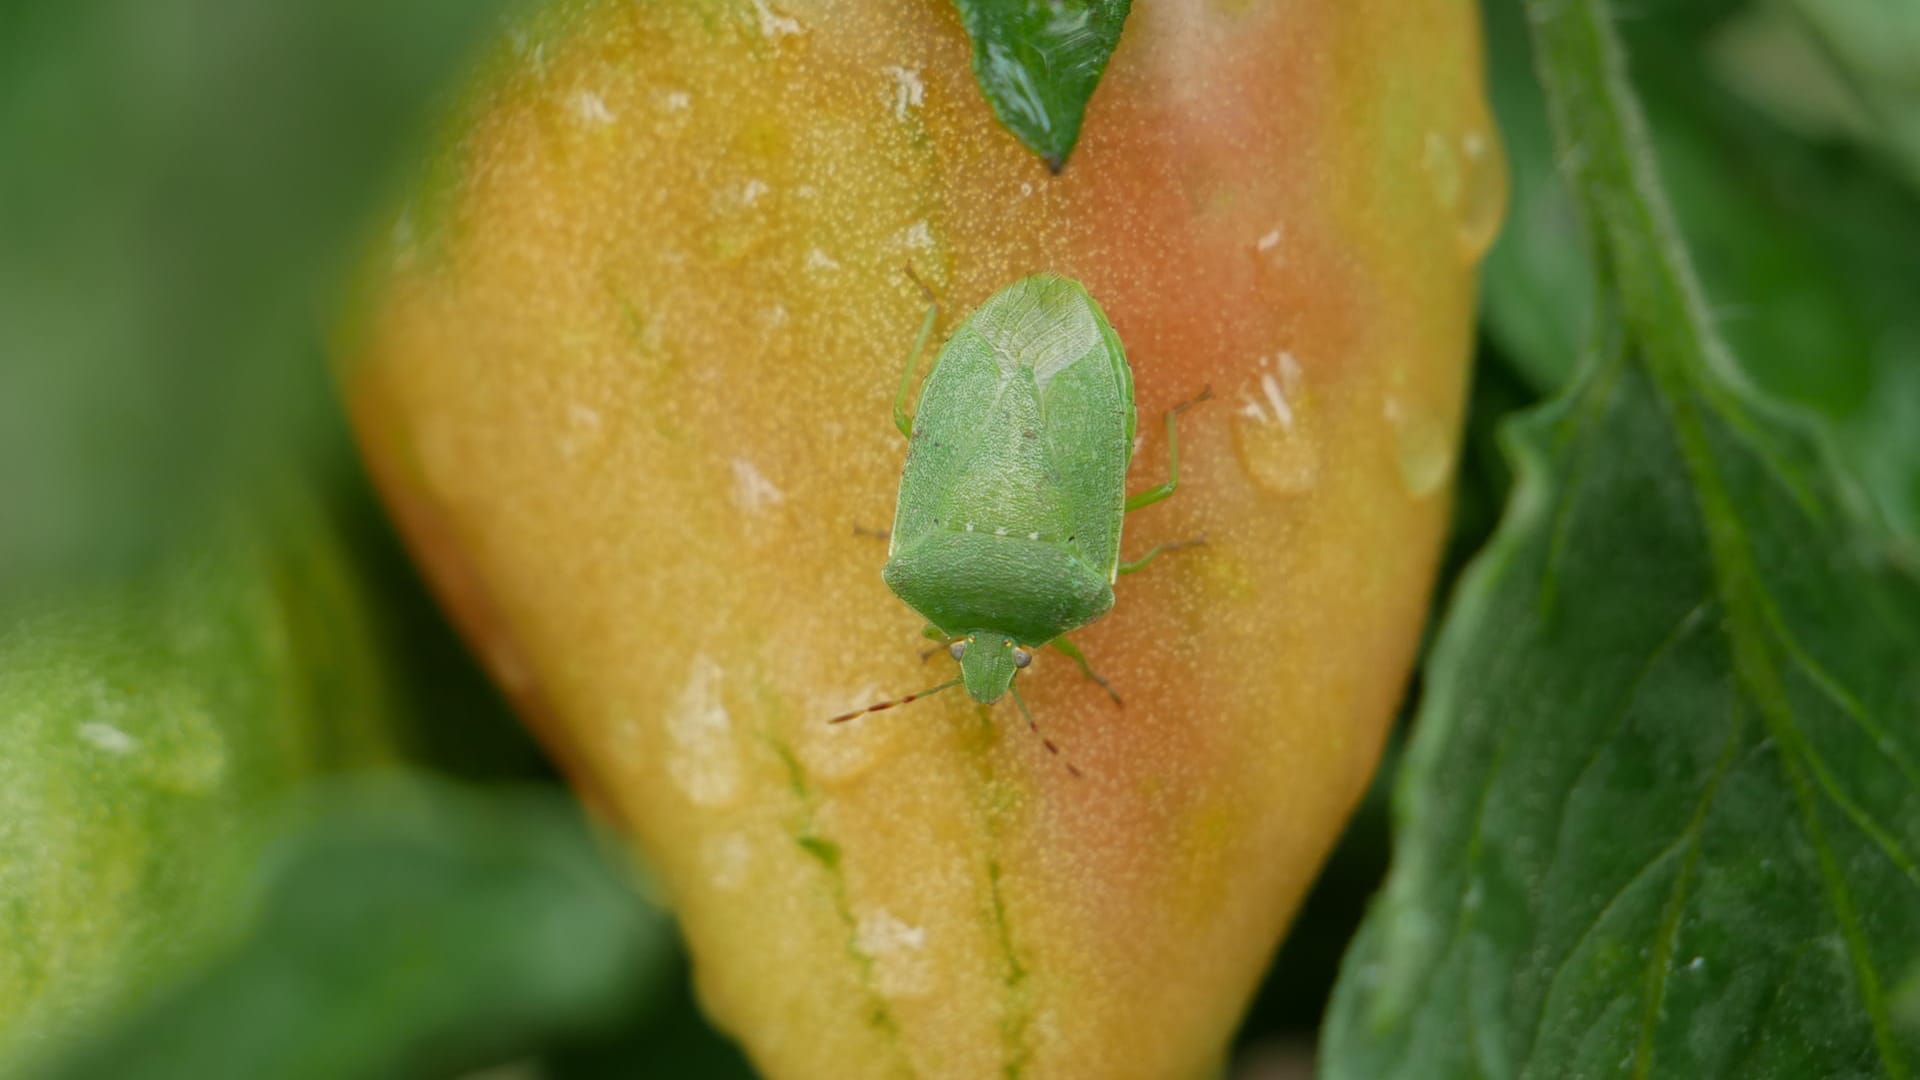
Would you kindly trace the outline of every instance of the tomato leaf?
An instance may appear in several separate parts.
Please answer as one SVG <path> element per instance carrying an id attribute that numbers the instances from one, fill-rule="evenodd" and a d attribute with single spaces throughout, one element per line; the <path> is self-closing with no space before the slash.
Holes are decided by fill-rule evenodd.
<path id="1" fill-rule="evenodd" d="M 1761 401 L 1735 374 L 1674 228 L 1603 0 L 1540 0 L 1527 5 L 1560 157 L 1589 235 L 1599 299 L 1583 372 L 1563 397 L 1508 431 L 1518 478 L 1506 521 L 1460 585 L 1427 669 L 1427 692 L 1396 793 L 1397 847 L 1390 881 L 1346 961 L 1326 1030 L 1325 1074 L 1335 1078 L 1606 1075 L 1711 1077 L 1912 1076 L 1920 1033 L 1906 999 L 1920 956 L 1920 588 L 1854 511 L 1856 495 L 1831 467 L 1822 434 Z"/>
<path id="2" fill-rule="evenodd" d="M 974 47 L 973 68 L 977 80 L 1000 122 L 1058 173 L 1078 140 L 1087 106 L 1117 43 L 1132 0 L 955 0 Z"/>
<path id="3" fill-rule="evenodd" d="M 1757 111 L 1726 84 L 1732 72 L 1751 82 L 1776 85 L 1775 68 L 1760 59 L 1702 63 L 1726 53 L 1741 24 L 1699 12 L 1699 5 L 1662 3 L 1622 25 L 1671 202 L 1726 341 L 1744 373 L 1777 399 L 1821 414 L 1848 468 L 1862 480 L 1880 510 L 1912 539 L 1920 537 L 1920 312 L 1908 283 L 1920 243 L 1920 202 L 1878 158 L 1858 148 L 1806 141 Z M 1517 5 L 1499 4 L 1487 9 L 1492 92 L 1512 172 L 1512 218 L 1484 267 L 1487 327 L 1515 367 L 1541 391 L 1559 391 L 1573 376 L 1580 338 L 1591 317 L 1594 271 L 1581 251 L 1579 213 L 1557 170 L 1545 102 L 1533 77 L 1524 15 Z M 1767 12 L 1797 34 L 1793 20 L 1771 5 L 1746 9 L 1742 21 Z"/>
<path id="4" fill-rule="evenodd" d="M 87 1042 L 43 1075 L 51 1080 L 149 1080 L 277 1077 L 291 1080 L 453 1075 L 539 1049 L 544 1040 L 616 1020 L 649 972 L 672 958 L 666 917 L 650 910 L 610 865 L 568 798 L 540 791 L 481 794 L 426 780 L 394 777 L 326 788 L 318 820 L 286 841 L 266 865 L 262 920 L 240 947 L 175 992 Z"/>
<path id="5" fill-rule="evenodd" d="M 1790 0 L 1788 5 L 1837 65 L 1851 90 L 1857 95 L 1871 119 L 1864 139 L 1878 145 L 1903 170 L 1909 182 L 1920 191 L 1920 9 L 1911 4 L 1874 3 L 1869 0 Z"/>

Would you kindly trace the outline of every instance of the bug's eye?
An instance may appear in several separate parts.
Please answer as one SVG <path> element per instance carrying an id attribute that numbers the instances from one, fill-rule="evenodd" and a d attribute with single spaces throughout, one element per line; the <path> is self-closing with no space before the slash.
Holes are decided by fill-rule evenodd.
<path id="1" fill-rule="evenodd" d="M 961 660 L 966 652 L 967 644 L 965 641 L 956 641 L 950 645 L 950 653 L 955 660 Z"/>
<path id="2" fill-rule="evenodd" d="M 1030 665 L 1032 661 L 1032 656 L 1030 652 L 1023 648 L 1015 648 L 1013 654 L 1013 662 L 1016 668 L 1023 669 Z"/>

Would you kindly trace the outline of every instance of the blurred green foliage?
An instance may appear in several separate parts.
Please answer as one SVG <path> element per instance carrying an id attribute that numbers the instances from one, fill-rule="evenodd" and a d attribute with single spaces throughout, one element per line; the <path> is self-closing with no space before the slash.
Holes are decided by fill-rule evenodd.
<path id="1" fill-rule="evenodd" d="M 283 469 L 307 466 L 330 405 L 318 342 L 369 221 L 428 128 L 452 77 L 503 6 L 500 0 L 343 0 L 260 4 L 239 0 L 105 0 L 86 4 L 29 3 L 0 6 L 0 440 L 0 610 L 28 594 L 147 562 L 239 483 L 278 484 Z"/>
<path id="2" fill-rule="evenodd" d="M 0 1064 L 60 1036 L 66 1018 L 151 988 L 224 937 L 240 916 L 249 863 L 272 835 L 260 819 L 304 781 L 340 769 L 392 762 L 396 752 L 396 701 L 371 617 L 335 525 L 312 501 L 285 490 L 265 505 L 228 515 L 207 530 L 200 544 L 141 581 L 93 586 L 0 623 L 0 857 L 0 1029 Z"/>
<path id="3" fill-rule="evenodd" d="M 621 1017 L 621 1007 L 670 955 L 665 917 L 641 903 L 586 827 L 577 808 L 560 791 L 499 791 L 483 796 L 398 774 L 315 791 L 315 820 L 285 836 L 262 869 L 261 917 L 242 945 L 102 1038 L 91 1040 L 43 1076 L 50 1080 L 160 1080 L 177 1076 L 207 1080 L 367 1080 L 395 1076 L 443 1076 L 524 1056 L 557 1037 L 580 1034 Z"/>
<path id="4" fill-rule="evenodd" d="M 1706 63 L 1771 7 L 1714 0 L 1649 0 L 1621 25 L 1681 234 L 1694 253 L 1718 328 L 1747 374 L 1771 396 L 1819 414 L 1882 514 L 1911 537 L 1920 537 L 1920 305 L 1913 302 L 1920 247 L 1920 183 L 1906 184 L 1885 157 L 1834 136 L 1817 143 L 1797 136 L 1747 95 L 1726 62 Z M 1511 161 L 1514 195 L 1509 223 L 1485 268 L 1487 323 L 1504 356 L 1544 396 L 1569 380 L 1589 328 L 1596 289 L 1572 199 L 1561 179 L 1519 5 L 1488 5 L 1494 102 Z M 1792 95 L 1766 69 L 1752 74 L 1773 87 L 1773 101 Z M 1914 43 L 1910 70 L 1920 73 L 1920 42 Z"/>
<path id="5" fill-rule="evenodd" d="M 1771 7 L 1759 9 L 1759 16 L 1793 24 L 1779 28 L 1782 37 L 1800 37 L 1830 61 L 1846 101 L 1840 122 L 1846 133 L 1885 154 L 1891 165 L 1905 174 L 1910 185 L 1920 190 L 1920 7 L 1897 0 L 1780 0 Z"/>

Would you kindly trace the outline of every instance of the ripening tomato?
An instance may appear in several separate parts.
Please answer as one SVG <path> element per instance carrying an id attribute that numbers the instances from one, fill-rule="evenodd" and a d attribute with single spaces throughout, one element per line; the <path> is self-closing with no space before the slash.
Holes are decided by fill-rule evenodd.
<path id="1" fill-rule="evenodd" d="M 1288 919 L 1369 778 L 1415 651 L 1445 521 L 1472 333 L 1475 265 L 1502 216 L 1505 178 L 1483 97 L 1477 11 L 1441 0 L 1172 0 L 1136 5 L 1067 169 L 1057 177 L 996 123 L 969 70 L 970 48 L 952 5 L 873 0 L 560 4 L 510 38 L 480 76 L 442 158 L 381 249 L 342 373 L 361 442 L 392 509 L 452 613 L 581 791 L 631 835 L 664 882 L 690 941 L 703 1003 L 770 1077 L 1181 1077 L 1215 1064 Z M 1120 707 L 1051 650 L 1020 676 L 1037 721 L 1085 776 L 1074 778 L 1009 707 L 982 709 L 957 692 L 834 727 L 832 715 L 951 677 L 879 574 L 904 451 L 889 405 L 925 305 L 908 267 L 939 295 L 945 330 L 1005 283 L 1042 269 L 1081 280 L 1118 328 L 1136 374 L 1141 439 L 1129 483 L 1136 491 L 1165 477 L 1164 409 L 1211 386 L 1215 399 L 1183 415 L 1180 493 L 1127 519 L 1125 558 L 1160 542 L 1205 538 L 1117 584 L 1117 607 L 1075 639 L 1125 700 Z"/>

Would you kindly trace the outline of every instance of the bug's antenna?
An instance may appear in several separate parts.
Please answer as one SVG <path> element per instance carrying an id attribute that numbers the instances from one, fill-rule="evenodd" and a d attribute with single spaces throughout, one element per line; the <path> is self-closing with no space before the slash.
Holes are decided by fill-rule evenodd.
<path id="1" fill-rule="evenodd" d="M 958 685 L 962 682 L 962 677 L 957 677 L 942 684 L 896 699 L 881 702 L 873 705 L 836 716 L 826 722 L 836 724 L 848 721 L 868 713 L 882 711 L 927 697 Z"/>
<path id="2" fill-rule="evenodd" d="M 1068 772 L 1077 779 L 1083 778 L 1083 774 L 1071 760 L 1062 756 L 1059 749 L 1051 739 L 1042 734 L 1016 686 L 1010 684 L 1009 689 L 1018 708 L 1034 735 L 1038 737 L 1049 752 L 1061 759 Z"/>

